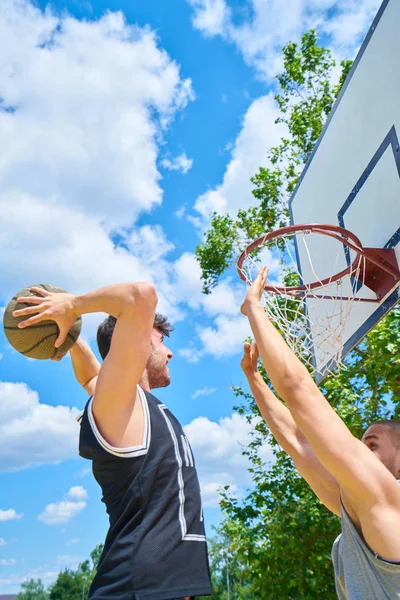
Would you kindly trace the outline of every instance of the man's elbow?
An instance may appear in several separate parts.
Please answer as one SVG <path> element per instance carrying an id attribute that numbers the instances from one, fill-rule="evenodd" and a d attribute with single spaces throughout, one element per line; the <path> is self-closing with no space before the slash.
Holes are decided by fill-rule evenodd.
<path id="1" fill-rule="evenodd" d="M 129 292 L 127 299 L 127 303 L 132 306 L 136 306 L 141 305 L 151 309 L 155 309 L 158 301 L 158 297 L 156 289 L 153 283 L 147 282 L 140 282 L 131 284 Z"/>

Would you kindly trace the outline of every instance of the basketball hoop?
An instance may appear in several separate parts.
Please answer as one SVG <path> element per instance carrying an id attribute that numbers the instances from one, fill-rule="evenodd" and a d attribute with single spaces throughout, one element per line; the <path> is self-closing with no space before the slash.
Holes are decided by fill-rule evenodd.
<path id="1" fill-rule="evenodd" d="M 355 302 L 380 303 L 400 284 L 400 273 L 394 250 L 385 248 L 365 248 L 354 233 L 339 226 L 324 224 L 304 224 L 287 226 L 265 234 L 250 244 L 240 256 L 237 262 L 237 270 L 241 279 L 251 285 L 260 267 L 265 263 L 270 267 L 269 280 L 265 286 L 262 301 L 268 315 L 282 333 L 289 345 L 316 374 L 314 355 L 318 351 L 320 364 L 331 364 L 332 368 L 341 362 L 346 322 Z M 314 239 L 328 238 L 330 264 L 323 264 L 323 272 L 317 272 L 315 262 L 321 265 L 320 257 L 324 254 L 322 243 L 313 244 Z M 332 241 L 338 242 L 336 254 L 332 253 Z M 302 257 L 302 273 L 299 268 L 299 252 Z M 323 373 L 331 372 L 328 367 Z"/>

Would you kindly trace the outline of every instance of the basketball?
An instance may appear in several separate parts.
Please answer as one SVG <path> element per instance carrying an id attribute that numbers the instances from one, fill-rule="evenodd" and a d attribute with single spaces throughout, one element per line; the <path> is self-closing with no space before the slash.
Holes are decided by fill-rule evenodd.
<path id="1" fill-rule="evenodd" d="M 40 359 L 42 360 L 56 358 L 64 354 L 74 345 L 80 334 L 82 321 L 80 316 L 75 322 L 69 331 L 65 341 L 59 348 L 55 348 L 54 344 L 59 334 L 59 328 L 55 321 L 49 320 L 21 329 L 18 328 L 18 323 L 29 318 L 26 316 L 15 317 L 12 315 L 13 311 L 28 307 L 27 303 L 17 303 L 17 297 L 37 296 L 40 294 L 30 291 L 30 288 L 24 288 L 14 295 L 4 311 L 3 324 L 6 337 L 13 348 L 25 356 L 31 358 Z M 31 287 L 39 287 L 47 291 L 56 293 L 65 292 L 66 290 L 60 288 L 49 284 L 39 284 Z"/>

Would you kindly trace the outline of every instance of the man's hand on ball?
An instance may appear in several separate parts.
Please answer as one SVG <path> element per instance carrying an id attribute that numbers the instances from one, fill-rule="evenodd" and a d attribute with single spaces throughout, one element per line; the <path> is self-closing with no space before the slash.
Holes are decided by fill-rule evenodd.
<path id="1" fill-rule="evenodd" d="M 75 296 L 68 293 L 53 293 L 38 287 L 31 287 L 30 291 L 40 295 L 38 296 L 19 297 L 16 302 L 30 305 L 30 306 L 17 310 L 12 313 L 14 317 L 28 316 L 28 318 L 18 324 L 18 328 L 25 328 L 39 323 L 46 320 L 52 320 L 56 322 L 59 328 L 59 335 L 55 343 L 55 347 L 59 347 L 63 344 L 70 329 L 73 324 L 78 317 L 75 306 Z"/>

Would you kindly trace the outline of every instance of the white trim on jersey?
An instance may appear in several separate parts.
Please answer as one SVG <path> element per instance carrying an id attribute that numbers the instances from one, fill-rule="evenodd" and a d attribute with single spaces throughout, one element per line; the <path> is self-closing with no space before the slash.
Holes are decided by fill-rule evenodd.
<path id="1" fill-rule="evenodd" d="M 185 436 L 183 435 L 181 435 L 182 447 L 183 447 L 185 459 L 186 467 L 189 467 L 190 465 L 189 460 L 188 453 L 185 440 Z"/>
<path id="2" fill-rule="evenodd" d="M 189 442 L 187 437 L 185 436 L 181 436 L 185 454 L 185 457 L 187 457 L 187 464 L 186 466 L 194 467 L 194 461 Z"/>
<path id="3" fill-rule="evenodd" d="M 203 535 L 191 534 L 187 534 L 187 526 L 184 511 L 185 500 L 183 475 L 182 470 L 183 463 L 179 448 L 178 438 L 177 437 L 170 420 L 166 414 L 167 406 L 161 403 L 158 407 L 165 420 L 172 439 L 176 458 L 178 465 L 178 471 L 179 509 L 179 519 L 182 535 L 182 541 L 194 541 L 205 542 L 207 538 Z M 185 444 L 184 446 L 184 452 L 186 452 Z"/>
<path id="4" fill-rule="evenodd" d="M 137 387 L 143 410 L 144 420 L 144 428 L 142 444 L 138 446 L 123 448 L 114 447 L 105 440 L 99 431 L 96 425 L 92 410 L 92 404 L 94 397 L 89 401 L 87 412 L 88 410 L 88 419 L 93 432 L 100 446 L 109 453 L 115 456 L 123 458 L 129 458 L 141 456 L 147 454 L 150 445 L 151 437 L 151 424 L 147 399 L 142 389 L 138 385 Z"/>

